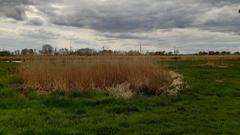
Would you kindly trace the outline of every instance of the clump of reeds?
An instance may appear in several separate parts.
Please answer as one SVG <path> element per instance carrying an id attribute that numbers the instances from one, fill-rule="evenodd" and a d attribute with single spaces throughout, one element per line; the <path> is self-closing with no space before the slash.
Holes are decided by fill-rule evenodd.
<path id="1" fill-rule="evenodd" d="M 76 59 L 72 59 L 68 57 L 61 57 L 59 58 L 37 58 L 29 60 L 21 64 L 20 69 L 20 74 L 24 82 L 25 87 L 38 90 L 51 91 L 62 91 L 83 90 L 102 89 L 117 88 L 125 84 L 127 85 L 127 89 L 135 93 L 137 92 L 141 93 L 158 94 L 166 93 L 166 92 L 172 84 L 173 80 L 169 71 L 161 67 L 157 64 L 147 59 L 130 58 L 126 59 L 121 59 L 112 57 L 103 59 L 88 59 L 82 60 Z"/>

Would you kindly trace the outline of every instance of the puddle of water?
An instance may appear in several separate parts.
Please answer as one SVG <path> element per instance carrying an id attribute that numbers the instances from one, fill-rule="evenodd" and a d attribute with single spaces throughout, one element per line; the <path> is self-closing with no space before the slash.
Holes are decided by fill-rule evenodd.
<path id="1" fill-rule="evenodd" d="M 2 62 L 13 63 L 22 63 L 24 61 L 4 61 Z"/>

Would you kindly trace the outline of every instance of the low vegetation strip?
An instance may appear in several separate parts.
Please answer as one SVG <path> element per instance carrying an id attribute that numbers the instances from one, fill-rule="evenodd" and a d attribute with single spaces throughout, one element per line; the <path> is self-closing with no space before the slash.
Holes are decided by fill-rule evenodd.
<path id="1" fill-rule="evenodd" d="M 140 58 L 144 58 L 161 61 L 183 61 L 190 60 L 194 61 L 205 60 L 209 60 L 213 61 L 220 60 L 240 60 L 240 55 L 235 55 L 231 54 L 233 55 L 185 55 L 167 56 L 147 56 L 143 55 L 131 56 L 125 55 L 127 56 L 113 56 L 115 55 L 109 56 L 76 56 L 46 56 L 47 58 L 51 57 L 51 59 L 65 58 L 66 57 L 73 59 L 79 59 L 83 60 L 90 59 L 90 60 L 95 59 L 105 59 L 111 57 L 113 57 L 119 59 L 123 59 Z M 37 57 L 42 59 L 45 56 L 39 56 L 25 55 L 27 56 L 22 55 L 20 56 L 0 56 L 0 61 L 25 61 L 30 60 L 34 57 L 35 58 Z"/>
<path id="2" fill-rule="evenodd" d="M 80 91 L 96 89 L 104 89 L 119 88 L 124 85 L 125 91 L 129 92 L 159 95 L 162 94 L 168 94 L 173 92 L 168 92 L 173 85 L 174 79 L 170 71 L 147 59 L 138 59 L 134 58 L 122 59 L 116 59 L 111 57 L 104 59 L 92 59 L 80 60 L 63 57 L 55 59 L 47 58 L 38 58 L 27 61 L 21 64 L 20 68 L 20 72 L 21 76 L 24 81 L 25 87 L 38 90 L 57 91 L 65 91 L 80 90 Z M 119 90 L 113 89 L 117 92 Z"/>

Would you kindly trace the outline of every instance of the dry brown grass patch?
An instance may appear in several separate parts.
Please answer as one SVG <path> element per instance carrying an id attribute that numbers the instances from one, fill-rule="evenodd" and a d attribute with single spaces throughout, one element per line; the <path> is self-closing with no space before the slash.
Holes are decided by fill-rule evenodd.
<path id="1" fill-rule="evenodd" d="M 158 95 L 162 94 L 169 95 L 176 95 L 176 92 L 172 92 L 173 83 L 175 79 L 170 71 L 166 69 L 161 67 L 149 59 L 137 58 L 126 58 L 128 59 L 110 57 L 90 59 L 74 59 L 67 57 L 55 58 L 42 57 L 44 58 L 34 58 L 21 64 L 20 69 L 20 73 L 23 80 L 26 88 L 48 91 L 67 91 L 78 90 L 101 89 L 106 89 L 111 91 L 112 95 L 128 97 L 133 95 L 133 93 L 148 93 Z"/>

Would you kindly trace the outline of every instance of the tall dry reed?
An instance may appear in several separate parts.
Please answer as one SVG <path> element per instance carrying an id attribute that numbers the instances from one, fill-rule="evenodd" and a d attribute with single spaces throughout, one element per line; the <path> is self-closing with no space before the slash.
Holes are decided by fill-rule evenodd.
<path id="1" fill-rule="evenodd" d="M 26 87 L 38 90 L 55 91 L 87 90 L 92 89 L 103 89 L 111 87 L 117 87 L 118 85 L 127 84 L 131 90 L 138 92 L 146 92 L 156 94 L 160 94 L 167 90 L 171 84 L 173 80 L 170 75 L 169 71 L 161 67 L 149 59 L 137 58 L 128 58 L 104 57 L 104 59 L 100 57 L 96 57 L 87 59 L 74 59 L 70 57 L 41 57 L 39 58 L 34 58 L 25 62 L 21 64 L 20 69 L 20 73 Z"/>

